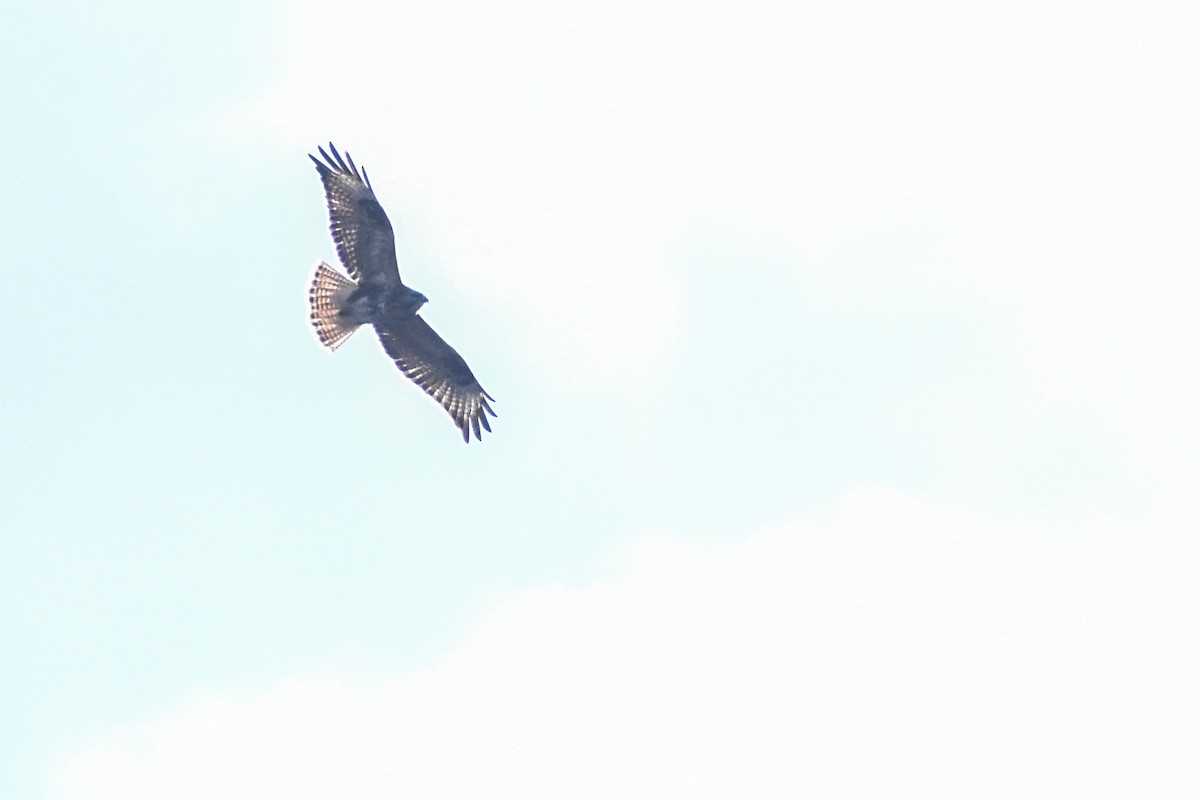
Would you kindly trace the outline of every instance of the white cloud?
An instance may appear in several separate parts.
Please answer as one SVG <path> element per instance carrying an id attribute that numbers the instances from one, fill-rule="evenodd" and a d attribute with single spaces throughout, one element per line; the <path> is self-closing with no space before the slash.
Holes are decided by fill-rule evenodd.
<path id="1" fill-rule="evenodd" d="M 856 797 L 1184 797 L 1200 779 L 1192 744 L 1200 737 L 1200 686 L 1193 677 L 1200 655 L 1195 502 L 1138 523 L 1037 531 L 971 518 L 882 490 L 861 489 L 826 522 L 781 524 L 742 541 L 698 544 L 650 534 L 638 539 L 619 570 L 593 587 L 528 591 L 508 600 L 433 669 L 374 682 L 323 677 L 293 680 L 259 696 L 203 696 L 166 718 L 131 726 L 61 761 L 51 780 L 55 800 L 119 798 L 269 798 Z"/>

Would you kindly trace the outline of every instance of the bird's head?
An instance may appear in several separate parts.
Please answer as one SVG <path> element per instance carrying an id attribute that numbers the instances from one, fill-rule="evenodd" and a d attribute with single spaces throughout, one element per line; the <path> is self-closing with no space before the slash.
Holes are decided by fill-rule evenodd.
<path id="1" fill-rule="evenodd" d="M 411 313 L 414 313 L 427 303 L 428 299 L 424 294 L 409 287 L 404 287 L 406 290 L 406 297 L 405 304 L 411 309 Z"/>

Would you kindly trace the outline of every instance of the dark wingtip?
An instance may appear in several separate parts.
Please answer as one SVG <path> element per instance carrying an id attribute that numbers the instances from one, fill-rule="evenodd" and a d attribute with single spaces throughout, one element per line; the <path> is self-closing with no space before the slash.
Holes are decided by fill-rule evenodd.
<path id="1" fill-rule="evenodd" d="M 365 178 L 365 169 L 360 169 L 354 162 L 348 151 L 343 155 L 332 142 L 328 142 L 328 153 L 323 146 L 317 148 L 325 164 L 309 153 L 309 157 L 313 160 L 322 176 L 332 171 L 336 171 L 356 178 L 370 188 L 370 183 Z"/>
<path id="2" fill-rule="evenodd" d="M 489 414 L 494 417 L 498 416 L 494 410 L 489 406 L 488 399 L 495 403 L 495 399 L 482 390 L 480 390 L 482 395 L 483 396 L 479 398 L 480 408 L 484 410 Z"/>
<path id="3" fill-rule="evenodd" d="M 340 171 L 349 174 L 352 172 L 347 166 L 342 154 L 337 149 L 331 141 L 329 144 L 330 150 Z"/>

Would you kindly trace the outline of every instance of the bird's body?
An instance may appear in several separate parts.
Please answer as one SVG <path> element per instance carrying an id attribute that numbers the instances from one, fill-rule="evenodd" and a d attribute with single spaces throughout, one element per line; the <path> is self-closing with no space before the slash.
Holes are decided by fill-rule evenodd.
<path id="1" fill-rule="evenodd" d="M 342 316 L 360 324 L 375 324 L 382 321 L 402 319 L 414 315 L 428 301 L 424 295 L 402 284 L 380 286 L 375 284 L 364 284 L 356 287 L 347 294 L 341 312 Z"/>
<path id="2" fill-rule="evenodd" d="M 319 148 L 325 163 L 312 156 L 325 188 L 332 235 L 348 278 L 323 262 L 318 265 L 310 290 L 311 321 L 321 342 L 333 351 L 361 325 L 372 324 L 385 350 L 402 372 L 445 408 L 468 442 L 472 433 L 480 440 L 481 429 L 491 431 L 487 415 L 496 416 L 487 401 L 494 400 L 481 387 L 464 360 L 417 314 L 428 298 L 404 284 L 400 279 L 391 224 L 376 198 L 364 171 L 360 172 L 349 155 L 343 156 L 330 143 L 330 154 Z"/>

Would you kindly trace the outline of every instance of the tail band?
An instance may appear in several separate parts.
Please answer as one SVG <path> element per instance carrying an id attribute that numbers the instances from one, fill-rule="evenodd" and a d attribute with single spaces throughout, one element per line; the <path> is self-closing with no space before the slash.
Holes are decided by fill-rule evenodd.
<path id="1" fill-rule="evenodd" d="M 344 300 L 358 284 L 335 270 L 326 263 L 322 261 L 317 267 L 309 292 L 310 320 L 321 343 L 331 351 L 335 350 L 359 327 L 359 323 L 354 323 L 343 318 L 340 313 Z"/>

